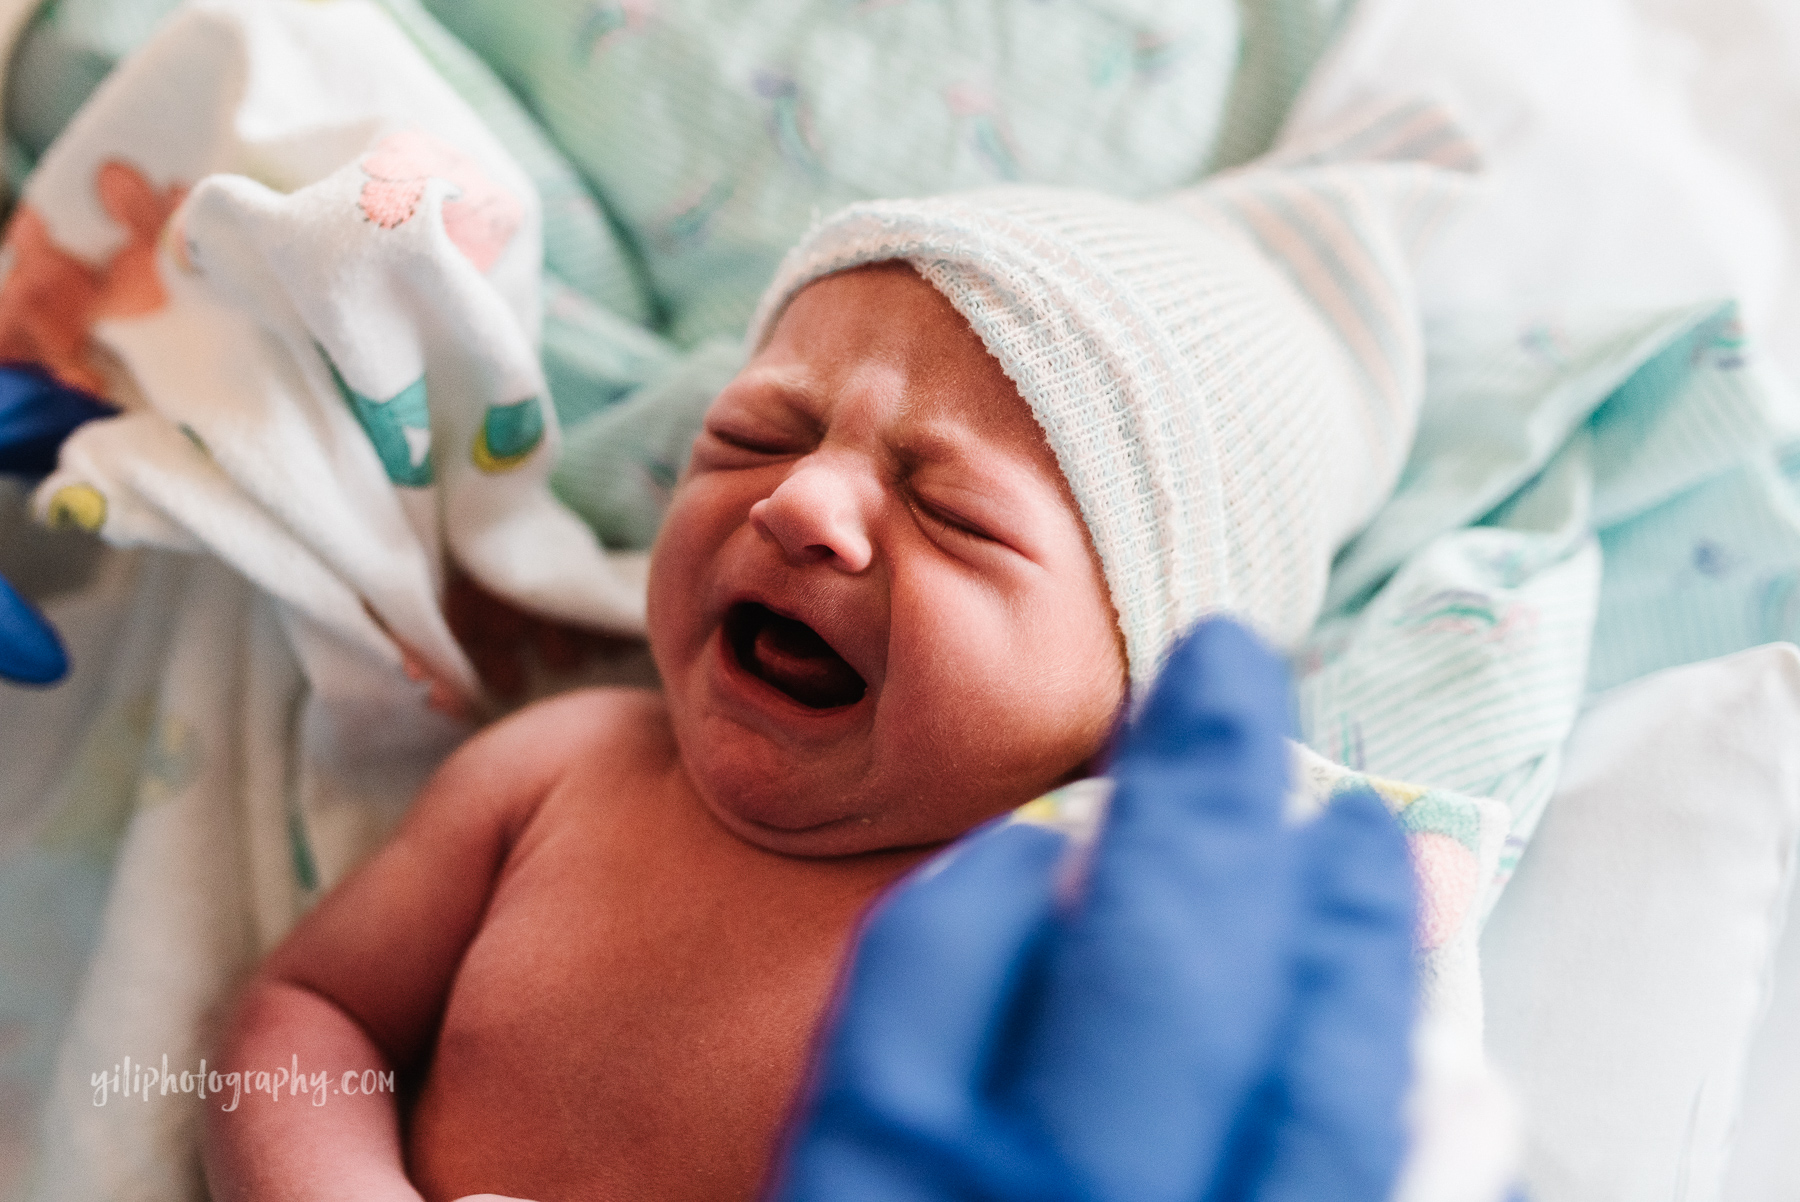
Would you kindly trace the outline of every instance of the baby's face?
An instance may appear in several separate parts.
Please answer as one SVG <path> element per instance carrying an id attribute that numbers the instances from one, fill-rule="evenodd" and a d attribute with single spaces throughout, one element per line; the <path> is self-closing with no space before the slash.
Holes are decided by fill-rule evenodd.
<path id="1" fill-rule="evenodd" d="M 655 549 L 649 583 L 649 630 L 684 765 L 700 795 L 724 825 L 762 847 L 796 855 L 834 855 L 942 842 L 1070 777 L 1101 748 L 1124 692 L 1124 662 L 1106 589 L 1072 498 L 1030 410 L 975 334 L 941 295 L 904 264 L 884 264 L 826 277 L 793 299 L 766 347 L 712 404 Z"/>

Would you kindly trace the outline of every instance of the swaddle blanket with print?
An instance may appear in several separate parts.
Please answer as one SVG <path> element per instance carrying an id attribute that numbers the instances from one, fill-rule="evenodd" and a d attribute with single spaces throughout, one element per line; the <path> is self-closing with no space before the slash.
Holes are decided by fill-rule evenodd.
<path id="1" fill-rule="evenodd" d="M 44 362 L 69 382 L 111 395 L 130 412 L 78 434 L 37 499 L 44 517 L 98 532 L 113 542 L 211 551 L 334 636 L 397 664 L 411 656 L 454 701 L 474 699 L 479 685 L 436 604 L 448 559 L 496 593 L 544 615 L 628 632 L 641 630 L 642 592 L 544 488 L 559 437 L 537 355 L 542 226 L 532 185 L 489 132 L 378 10 L 352 0 L 323 5 L 206 3 L 189 8 L 97 94 L 31 178 L 7 244 L 12 263 L 0 305 L 14 309 L 0 353 Z"/>
<path id="2" fill-rule="evenodd" d="M 542 259 L 539 196 L 505 149 L 384 14 L 362 0 L 204 0 L 183 9 L 95 95 L 33 173 L 8 233 L 0 292 L 0 358 L 37 361 L 122 409 L 75 434 L 34 498 L 40 517 L 143 550 L 132 562 L 129 652 L 105 670 L 80 751 L 46 803 L 43 837 L 110 861 L 111 883 L 92 959 L 57 1054 L 30 1197 L 200 1199 L 197 1098 L 178 1090 L 148 1093 L 134 1105 L 95 1106 L 90 1075 L 156 1054 L 189 1069 L 208 1051 L 220 999 L 314 898 L 374 847 L 482 705 L 478 677 L 445 620 L 441 596 L 452 567 L 523 610 L 624 633 L 642 629 L 641 565 L 610 556 L 544 485 L 560 440 L 537 352 Z"/>

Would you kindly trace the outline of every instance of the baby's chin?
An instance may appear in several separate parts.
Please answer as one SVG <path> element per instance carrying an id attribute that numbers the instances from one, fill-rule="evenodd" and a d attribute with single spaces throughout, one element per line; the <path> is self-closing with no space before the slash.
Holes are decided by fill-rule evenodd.
<path id="1" fill-rule="evenodd" d="M 703 707 L 686 708 L 671 696 L 671 715 L 682 768 L 695 795 L 721 825 L 745 842 L 775 853 L 804 857 L 835 857 L 940 846 L 1072 779 L 1098 748 L 1100 736 L 1068 736 L 994 747 L 993 742 L 919 737 L 884 740 L 879 719 L 817 742 L 776 737 Z M 956 725 L 933 721 L 916 725 L 927 731 L 956 730 Z"/>
<path id="2" fill-rule="evenodd" d="M 954 796 L 921 797 L 917 787 L 889 792 L 866 780 L 853 789 L 822 781 L 810 788 L 798 780 L 760 781 L 747 787 L 742 778 L 726 774 L 711 780 L 689 768 L 698 794 L 715 818 L 733 834 L 753 845 L 781 855 L 823 858 L 932 847 L 946 843 L 1027 799 Z"/>

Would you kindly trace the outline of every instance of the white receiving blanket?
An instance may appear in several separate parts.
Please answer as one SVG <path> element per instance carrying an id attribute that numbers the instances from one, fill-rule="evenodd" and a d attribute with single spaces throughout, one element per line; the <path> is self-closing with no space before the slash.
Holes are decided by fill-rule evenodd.
<path id="1" fill-rule="evenodd" d="M 132 1055 L 194 1069 L 216 1031 L 218 1001 L 324 886 L 372 849 L 485 703 L 474 669 L 448 628 L 439 600 L 452 561 L 492 593 L 539 614 L 623 632 L 642 631 L 641 555 L 619 562 L 544 487 L 559 438 L 537 354 L 542 226 L 536 190 L 495 138 L 380 10 L 361 2 L 214 0 L 189 8 L 107 81 L 38 167 L 23 195 L 1 297 L 65 376 L 103 387 L 129 411 L 77 431 L 35 499 L 40 516 L 146 550 L 129 567 L 127 652 L 89 679 L 87 737 L 60 776 L 34 855 L 101 843 L 123 828 L 96 952 L 58 1054 L 34 1198 L 200 1197 L 194 1099 L 176 1092 L 96 1107 L 87 1081 Z M 110 360 L 57 362 L 52 351 L 89 324 Z"/>

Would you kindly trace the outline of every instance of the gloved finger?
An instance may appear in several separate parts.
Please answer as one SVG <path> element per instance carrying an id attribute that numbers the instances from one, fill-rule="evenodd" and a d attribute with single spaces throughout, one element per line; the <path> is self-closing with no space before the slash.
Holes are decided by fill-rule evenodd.
<path id="1" fill-rule="evenodd" d="M 1018 1089 L 1098 1197 L 1150 1202 L 1203 1196 L 1247 1098 L 1267 1071 L 1276 1024 L 1288 1009 L 1292 928 L 1297 906 L 1293 836 L 1281 824 L 1289 754 L 1284 738 L 1289 712 L 1286 672 L 1280 660 L 1240 626 L 1218 619 L 1204 624 L 1178 645 L 1115 762 L 1117 784 L 1079 908 L 1060 926 L 1049 955 L 1043 1016 L 1024 1059 Z"/>
<path id="2" fill-rule="evenodd" d="M 28 684 L 50 684 L 59 680 L 67 673 L 68 663 L 66 653 L 53 627 L 0 576 L 0 678 Z"/>
<path id="3" fill-rule="evenodd" d="M 98 399 L 62 384 L 35 365 L 12 365 L 0 367 L 0 471 L 41 477 L 54 469 L 60 445 L 74 429 L 89 420 L 113 415 L 117 410 Z"/>
<path id="4" fill-rule="evenodd" d="M 1052 920 L 1054 871 L 1067 845 L 1062 835 L 1025 824 L 1001 822 L 984 828 L 917 873 L 880 904 L 866 925 L 836 1008 L 834 1028 L 820 1047 L 810 1100 L 793 1135 L 777 1196 L 788 1199 L 943 1197 L 944 1180 L 988 1173 L 967 1160 L 998 1149 L 980 1149 L 985 1084 L 996 1057 L 1004 1054 L 1037 950 Z M 1013 1174 L 1034 1172 L 1021 1152 Z"/>
<path id="5" fill-rule="evenodd" d="M 1002 1039 L 1012 1003 L 1052 918 L 1053 872 L 1067 845 L 1064 837 L 1039 827 L 1002 821 L 981 830 L 905 882 L 875 910 L 860 937 L 853 964 L 837 1006 L 835 1033 L 827 1044 L 820 1085 L 823 1102 L 834 1088 L 852 1091 L 866 1103 L 924 1125 L 957 1122 L 984 1084 L 983 1075 Z"/>
<path id="6" fill-rule="evenodd" d="M 1326 1196 L 1345 1202 L 1382 1202 L 1392 1194 L 1406 1146 L 1402 1107 L 1411 1077 L 1411 1044 L 1418 1000 L 1413 941 L 1416 905 L 1415 882 L 1403 832 L 1373 792 L 1359 790 L 1337 796 L 1323 814 L 1297 834 L 1303 848 L 1306 903 L 1299 937 L 1298 982 L 1293 1023 L 1284 1038 L 1266 1170 L 1245 1196 L 1255 1202 L 1306 1202 Z"/>

